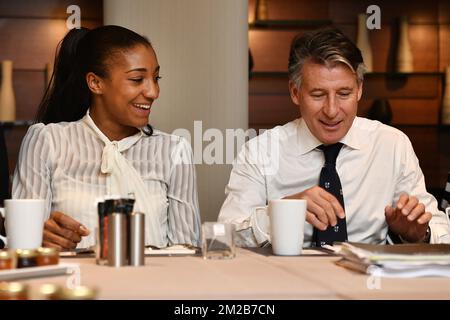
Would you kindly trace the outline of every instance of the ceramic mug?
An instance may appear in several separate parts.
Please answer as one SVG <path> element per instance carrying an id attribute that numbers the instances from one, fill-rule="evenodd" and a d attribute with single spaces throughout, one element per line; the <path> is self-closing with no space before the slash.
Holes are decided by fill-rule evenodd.
<path id="1" fill-rule="evenodd" d="M 2 239 L 6 244 L 9 249 L 34 249 L 39 247 L 42 245 L 45 214 L 45 201 L 41 199 L 9 199 L 4 201 L 4 208 L 0 208 L 0 213 L 5 219 L 5 223 L 7 238 L 2 237 Z"/>

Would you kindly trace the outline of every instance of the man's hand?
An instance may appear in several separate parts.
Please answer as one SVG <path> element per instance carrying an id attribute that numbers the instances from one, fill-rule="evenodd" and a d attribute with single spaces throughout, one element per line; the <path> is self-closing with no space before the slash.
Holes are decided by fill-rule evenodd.
<path id="1" fill-rule="evenodd" d="M 425 206 L 421 203 L 419 203 L 417 198 L 413 196 L 410 197 L 407 193 L 402 193 L 396 205 L 396 208 L 392 208 L 390 205 L 386 206 L 385 211 L 386 220 L 389 227 L 394 233 L 400 236 L 405 240 L 409 242 L 420 242 L 424 240 L 427 230 L 429 222 L 432 218 L 432 214 L 428 212 L 425 212 Z"/>
<path id="2" fill-rule="evenodd" d="M 306 221 L 319 230 L 325 231 L 329 225 L 334 226 L 337 224 L 337 217 L 341 218 L 345 218 L 345 214 L 343 209 L 338 200 L 331 194 L 319 186 L 315 186 L 302 192 L 283 198 L 286 199 L 302 199 L 307 201 Z"/>
<path id="3" fill-rule="evenodd" d="M 43 236 L 43 247 L 52 247 L 60 250 L 69 249 L 74 249 L 81 240 L 81 236 L 86 236 L 90 234 L 89 230 L 81 224 L 72 218 L 58 211 L 51 212 L 51 214 L 49 219 L 45 222 Z"/>

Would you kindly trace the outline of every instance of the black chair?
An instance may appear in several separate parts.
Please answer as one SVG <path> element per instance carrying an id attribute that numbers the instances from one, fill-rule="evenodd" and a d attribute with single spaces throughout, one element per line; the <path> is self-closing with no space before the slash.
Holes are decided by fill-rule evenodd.
<path id="1" fill-rule="evenodd" d="M 10 198 L 9 187 L 9 170 L 7 152 L 6 144 L 5 142 L 3 126 L 0 123 L 0 205 L 3 205 L 3 200 Z M 2 219 L 0 215 L 0 233 L 5 236 L 4 224 L 3 217 Z M 3 242 L 0 239 L 0 248 L 3 248 L 4 246 Z"/>
<path id="2" fill-rule="evenodd" d="M 446 207 L 450 207 L 450 172 L 448 173 L 447 182 L 443 192 L 441 204 L 441 209 L 445 211 Z"/>
<path id="3" fill-rule="evenodd" d="M 0 202 L 3 203 L 3 200 L 7 199 L 10 197 L 9 190 L 9 172 L 8 161 L 7 150 L 5 142 L 3 126 L 0 125 Z"/>

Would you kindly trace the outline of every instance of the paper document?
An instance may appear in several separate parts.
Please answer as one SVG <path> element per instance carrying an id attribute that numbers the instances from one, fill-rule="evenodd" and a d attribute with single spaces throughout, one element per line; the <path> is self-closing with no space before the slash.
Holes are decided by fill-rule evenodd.
<path id="1" fill-rule="evenodd" d="M 150 247 L 145 248 L 145 255 L 193 255 L 197 253 L 198 248 L 192 246 L 178 245 L 174 245 L 169 247 L 164 248 Z"/>
<path id="2" fill-rule="evenodd" d="M 422 277 L 427 276 L 450 277 L 450 245 L 444 244 L 411 244 L 389 245 L 375 245 L 356 243 L 341 243 L 333 247 L 334 252 L 344 258 L 336 263 L 339 265 L 357 271 L 383 277 Z"/>

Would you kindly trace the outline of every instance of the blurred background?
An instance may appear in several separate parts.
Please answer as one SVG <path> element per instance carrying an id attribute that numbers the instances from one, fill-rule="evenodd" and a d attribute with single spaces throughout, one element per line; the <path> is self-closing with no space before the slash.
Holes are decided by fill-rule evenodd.
<path id="1" fill-rule="evenodd" d="M 161 67 L 161 94 L 152 111 L 151 124 L 169 133 L 178 128 L 186 128 L 194 135 L 194 121 L 202 120 L 203 129 L 216 128 L 221 131 L 233 128 L 267 129 L 299 117 L 297 108 L 290 101 L 287 80 L 287 63 L 290 43 L 295 34 L 327 26 L 336 26 L 357 42 L 358 35 L 358 14 L 365 13 L 368 6 L 375 4 L 381 9 L 381 29 L 365 30 L 372 57 L 372 70 L 365 76 L 363 97 L 359 109 L 359 115 L 378 119 L 399 128 L 410 137 L 424 173 L 428 190 L 440 199 L 450 167 L 450 125 L 442 117 L 445 88 L 450 86 L 445 80 L 445 69 L 450 66 L 450 0 L 402 0 L 394 1 L 332 0 L 135 0 L 131 1 L 115 0 L 0 0 L 0 61 L 13 60 L 12 82 L 16 100 L 15 121 L 2 121 L 8 149 L 10 174 L 14 170 L 22 138 L 33 119 L 47 82 L 47 74 L 53 61 L 56 47 L 67 31 L 66 21 L 70 14 L 66 10 L 71 5 L 78 5 L 81 10 L 81 25 L 90 28 L 106 24 L 118 24 L 132 29 L 149 37 L 155 47 Z M 199 193 L 203 221 L 215 220 L 224 198 L 224 190 L 232 166 L 200 163 L 198 167 Z M 401 30 L 405 27 L 412 61 L 411 69 L 399 69 L 398 56 L 403 42 Z M 207 146 L 209 142 L 201 140 L 201 147 Z"/>

